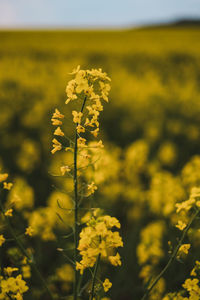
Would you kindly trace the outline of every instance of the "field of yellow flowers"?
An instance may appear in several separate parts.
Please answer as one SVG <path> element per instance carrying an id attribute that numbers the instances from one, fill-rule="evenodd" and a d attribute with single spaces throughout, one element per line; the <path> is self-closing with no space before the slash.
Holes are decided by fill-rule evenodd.
<path id="1" fill-rule="evenodd" d="M 165 27 L 120 31 L 0 31 L 0 163 L 0 299 L 35 300 L 61 299 L 130 300 L 148 299 L 153 300 L 200 300 L 200 225 L 199 221 L 200 195 L 200 29 L 196 27 Z M 100 252 L 90 248 L 86 235 L 93 237 Z M 87 96 L 92 102 L 85 107 L 90 118 L 84 117 L 83 107 Z M 76 147 L 82 148 L 77 163 L 81 166 L 76 171 Z M 74 203 L 74 190 L 79 189 L 79 203 Z M 86 263 L 85 248 L 90 252 L 90 261 Z M 91 139 L 90 132 L 96 141 L 89 142 L 86 150 L 86 141 Z M 77 179 L 83 183 L 81 187 L 75 185 Z M 108 247 L 107 236 L 113 236 Z M 98 83 L 98 87 L 93 95 L 93 86 Z M 79 207 L 75 220 L 73 211 Z M 101 256 L 102 260 L 99 268 L 97 263 Z M 108 248 L 103 247 L 104 238 Z M 102 232 L 98 238 L 95 232 Z M 74 274 L 74 257 L 76 261 Z M 119 247 L 117 254 L 113 252 Z M 88 166 L 85 171 L 86 159 Z M 80 110 L 81 99 L 83 103 Z"/>

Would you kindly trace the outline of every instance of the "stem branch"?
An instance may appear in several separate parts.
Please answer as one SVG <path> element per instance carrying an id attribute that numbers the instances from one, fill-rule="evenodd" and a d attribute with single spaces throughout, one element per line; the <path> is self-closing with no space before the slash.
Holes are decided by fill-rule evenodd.
<path id="1" fill-rule="evenodd" d="M 194 220 L 197 216 L 199 212 L 199 210 L 195 212 L 191 218 L 187 226 L 184 230 L 178 244 L 177 245 L 172 254 L 168 262 L 161 272 L 159 274 L 155 279 L 152 284 L 148 287 L 147 288 L 145 293 L 141 300 L 145 300 L 151 291 L 160 279 L 168 269 L 176 257 L 180 247 L 181 247 L 183 241 L 188 231 Z"/>
<path id="2" fill-rule="evenodd" d="M 101 254 L 99 254 L 97 260 L 94 271 L 92 279 L 92 287 L 90 300 L 92 300 L 94 296 L 94 290 L 95 286 L 96 276 L 98 268 L 99 262 L 100 262 L 100 258 Z"/>
<path id="3" fill-rule="evenodd" d="M 75 243 L 74 256 L 75 265 L 74 274 L 75 275 L 74 282 L 74 300 L 77 300 L 78 292 L 78 272 L 76 269 L 76 263 L 78 255 L 78 249 L 77 251 L 78 245 L 78 233 L 79 235 L 78 228 L 78 187 L 77 168 L 77 162 L 78 146 L 77 142 L 78 138 L 77 128 L 76 130 L 74 145 L 74 172 L 73 176 L 74 186 L 74 245 Z M 85 97 L 81 108 L 81 112 L 82 114 L 86 101 L 87 98 Z"/>

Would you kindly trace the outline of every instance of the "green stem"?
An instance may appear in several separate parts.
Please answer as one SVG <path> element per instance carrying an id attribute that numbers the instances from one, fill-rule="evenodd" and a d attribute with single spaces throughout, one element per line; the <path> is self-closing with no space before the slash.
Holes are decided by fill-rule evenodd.
<path id="1" fill-rule="evenodd" d="M 148 288 L 147 288 L 145 293 L 141 300 L 142 300 L 146 299 L 149 294 L 154 287 L 160 279 L 168 269 L 172 263 L 175 259 L 185 237 L 190 227 L 194 220 L 197 216 L 199 212 L 200 211 L 196 211 L 191 218 L 187 226 L 184 230 L 178 244 L 174 250 L 168 262 L 161 272 L 159 274 Z"/>
<path id="2" fill-rule="evenodd" d="M 78 272 L 76 269 L 76 263 L 78 255 L 78 234 L 79 236 L 78 227 L 78 187 L 77 168 L 77 162 L 78 146 L 77 142 L 78 138 L 78 134 L 76 129 L 76 131 L 74 145 L 74 174 L 73 178 L 74 184 L 74 242 L 75 246 L 74 253 L 74 259 L 75 263 L 74 272 L 75 277 L 74 280 L 74 300 L 77 300 L 78 292 Z M 82 113 L 86 102 L 86 97 L 85 96 L 81 109 L 81 111 Z"/>
<path id="3" fill-rule="evenodd" d="M 20 237 L 17 237 L 14 231 L 10 222 L 9 218 L 4 215 L 4 217 L 6 221 L 9 231 L 12 236 L 18 247 L 21 251 L 24 256 L 26 257 L 28 262 L 32 267 L 42 283 L 48 294 L 51 300 L 54 300 L 54 298 L 50 290 L 49 289 L 47 284 L 45 280 L 41 274 L 33 258 L 31 258 L 21 242 L 19 238 Z M 1 200 L 0 203 L 0 207 L 2 211 L 3 214 L 4 210 Z"/>
<path id="4" fill-rule="evenodd" d="M 99 254 L 97 260 L 94 271 L 92 281 L 92 287 L 90 300 L 92 300 L 94 296 L 94 290 L 95 286 L 96 276 L 98 268 L 99 262 L 100 262 L 100 258 L 101 254 Z"/>

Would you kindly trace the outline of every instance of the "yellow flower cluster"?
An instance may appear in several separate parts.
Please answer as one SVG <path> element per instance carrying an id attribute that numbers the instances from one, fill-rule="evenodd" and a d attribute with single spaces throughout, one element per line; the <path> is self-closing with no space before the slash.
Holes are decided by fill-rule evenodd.
<path id="1" fill-rule="evenodd" d="M 161 259 L 164 255 L 163 247 L 162 246 L 163 236 L 165 232 L 165 226 L 164 222 L 160 221 L 156 221 L 147 225 L 141 232 L 141 239 L 139 244 L 137 248 L 137 255 L 139 263 L 142 267 L 139 276 L 144 280 L 142 281 L 146 284 L 150 278 L 155 278 L 156 274 L 156 268 Z M 165 282 L 164 278 L 161 278 L 156 286 L 152 291 L 149 297 L 149 299 L 153 300 L 160 299 L 163 292 L 165 288 Z"/>
<path id="2" fill-rule="evenodd" d="M 156 221 L 158 222 L 153 222 L 148 225 L 147 226 L 147 227 L 142 230 L 141 235 L 141 241 L 137 248 L 137 253 L 138 259 L 140 264 L 144 264 L 148 263 L 153 264 L 153 265 L 158 263 L 160 259 L 164 255 L 162 247 L 162 240 L 165 229 L 164 223 L 160 221 Z"/>
<path id="3" fill-rule="evenodd" d="M 86 268 L 93 267 L 99 255 L 103 258 L 107 258 L 112 265 L 116 266 L 121 265 L 120 255 L 118 253 L 114 256 L 112 255 L 114 250 L 119 247 L 123 247 L 122 239 L 117 231 L 113 231 L 111 230 L 113 227 L 120 228 L 120 222 L 115 218 L 107 215 L 105 216 L 100 216 L 96 218 L 92 217 L 85 228 L 83 228 L 80 234 L 80 238 L 78 248 L 83 259 L 79 262 L 76 262 L 76 269 L 80 271 L 81 275 Z"/>
<path id="4" fill-rule="evenodd" d="M 174 210 L 174 206 L 178 201 L 182 201 L 183 198 L 184 200 L 184 192 L 179 179 L 173 176 L 169 172 L 165 171 L 161 171 L 163 172 L 155 172 L 152 177 L 151 182 L 150 189 L 148 193 L 148 201 L 150 208 L 152 212 L 157 214 L 160 216 L 161 214 L 165 216 L 166 217 L 171 215 Z"/>
<path id="5" fill-rule="evenodd" d="M 69 264 L 65 264 L 63 265 L 56 270 L 56 274 L 59 280 L 65 282 L 73 282 L 74 278 L 74 276 L 73 267 Z"/>
<path id="6" fill-rule="evenodd" d="M 97 137 L 99 130 L 99 122 L 98 120 L 100 112 L 104 109 L 101 103 L 102 99 L 108 102 L 108 94 L 110 90 L 110 78 L 100 69 L 84 70 L 80 70 L 80 65 L 71 73 L 75 78 L 69 81 L 67 87 L 66 86 L 67 99 L 65 103 L 67 104 L 71 101 L 81 99 L 84 103 L 82 107 L 81 111 L 72 110 L 73 121 L 76 125 L 76 129 L 78 136 L 78 148 L 82 148 L 86 147 L 86 139 L 79 135 L 88 131 L 95 137 Z M 65 117 L 56 108 L 51 120 L 53 126 L 58 126 L 54 132 L 54 135 L 63 137 L 64 133 L 60 127 L 62 123 L 61 119 Z M 53 148 L 51 151 L 52 155 L 63 148 L 62 143 L 55 138 L 52 140 L 53 144 Z M 85 105 L 87 112 L 85 117 L 83 111 Z M 103 147 L 102 142 L 100 139 L 98 147 Z"/>
<path id="7" fill-rule="evenodd" d="M 191 246 L 190 244 L 182 244 L 179 249 L 177 256 L 179 259 L 179 257 L 187 255 Z"/>
<path id="8" fill-rule="evenodd" d="M 66 88 L 67 97 L 66 104 L 78 98 L 77 94 L 81 94 L 83 92 L 91 98 L 91 99 L 95 100 L 99 100 L 100 97 L 104 99 L 106 101 L 108 101 L 108 93 L 110 89 L 110 84 L 109 86 L 108 82 L 111 81 L 107 74 L 103 72 L 102 71 L 101 69 L 83 70 L 80 69 L 80 65 L 74 70 L 72 71 L 71 75 L 75 75 L 75 78 L 70 81 L 69 82 Z M 100 96 L 95 95 L 95 86 L 94 86 L 97 81 L 99 86 L 98 87 L 101 92 Z M 97 101 L 97 104 L 100 105 L 99 101 Z"/>
<path id="9" fill-rule="evenodd" d="M 98 69 L 86 70 L 80 70 L 80 65 L 72 74 L 76 77 L 67 84 L 66 92 L 68 97 L 66 104 L 73 100 L 77 99 L 79 97 L 83 97 L 87 103 L 86 110 L 87 108 L 87 113 L 86 117 L 84 121 L 82 121 L 83 115 L 82 111 L 77 112 L 76 110 L 72 112 L 73 117 L 73 121 L 77 126 L 77 133 L 85 132 L 86 127 L 88 131 L 91 126 L 93 130 L 89 130 L 93 136 L 97 137 L 99 130 L 99 123 L 98 118 L 100 113 L 103 109 L 102 105 L 101 100 L 102 99 L 108 102 L 108 94 L 110 90 L 110 85 L 109 83 L 110 79 L 105 72 L 104 74 L 101 69 L 97 70 Z"/>
<path id="10" fill-rule="evenodd" d="M 177 293 L 170 293 L 166 295 L 163 299 L 164 300 L 199 300 L 200 298 L 200 284 L 199 280 L 200 270 L 200 262 L 196 260 L 195 265 L 195 266 L 191 272 L 190 275 L 194 277 L 193 279 L 190 278 L 186 279 L 183 285 L 184 291 L 181 291 Z M 187 294 L 188 296 L 185 295 Z"/>
<path id="11" fill-rule="evenodd" d="M 187 213 L 193 208 L 199 209 L 200 207 L 200 188 L 198 187 L 193 187 L 191 190 L 190 196 L 188 200 L 178 203 L 176 203 L 176 211 L 179 215 L 180 218 L 183 218 L 181 219 L 179 219 L 177 225 L 176 223 L 176 227 L 180 230 L 184 230 L 185 229 L 187 225 L 185 220 L 187 220 Z"/>
<path id="12" fill-rule="evenodd" d="M 18 271 L 18 268 L 14 268 L 8 267 L 4 269 L 5 276 L 0 276 L 0 298 L 1 300 L 14 299 L 19 300 L 23 300 L 23 294 L 28 290 L 28 286 L 27 286 L 25 281 L 22 279 L 22 275 L 21 274 L 16 276 L 16 277 L 11 276 L 13 272 Z"/>
<path id="13" fill-rule="evenodd" d="M 54 229 L 58 227 L 66 229 L 66 225 L 63 224 L 58 217 L 58 214 L 65 222 L 65 224 L 69 224 L 71 226 L 73 218 L 70 210 L 72 207 L 71 201 L 69 196 L 58 191 L 54 191 L 50 196 L 46 207 L 39 207 L 29 214 L 28 218 L 28 222 L 29 226 L 26 229 L 25 234 L 31 236 L 40 236 L 41 239 L 46 241 L 51 240 L 55 240 Z M 63 210 L 58 207 L 58 201 L 60 206 L 67 209 L 67 213 Z"/>
<path id="14" fill-rule="evenodd" d="M 110 280 L 106 278 L 104 282 L 103 283 L 103 287 L 105 292 L 106 292 L 112 287 L 112 283 L 109 281 Z"/>

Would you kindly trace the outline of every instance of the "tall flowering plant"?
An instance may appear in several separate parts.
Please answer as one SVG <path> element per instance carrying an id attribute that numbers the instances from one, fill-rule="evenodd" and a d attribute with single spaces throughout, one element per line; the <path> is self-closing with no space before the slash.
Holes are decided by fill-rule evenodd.
<path id="1" fill-rule="evenodd" d="M 74 253 L 73 257 L 74 273 L 74 278 L 73 299 L 76 300 L 81 294 L 82 288 L 80 283 L 86 269 L 89 269 L 91 273 L 91 279 L 89 283 L 89 296 L 91 300 L 95 298 L 98 293 L 107 292 L 110 288 L 113 285 L 107 277 L 103 282 L 98 276 L 97 280 L 98 267 L 100 263 L 101 259 L 106 260 L 115 266 L 121 266 L 121 260 L 117 248 L 123 246 L 122 238 L 116 229 L 120 229 L 120 223 L 116 218 L 102 214 L 101 210 L 93 206 L 93 202 L 89 203 L 88 199 L 98 190 L 94 180 L 88 181 L 89 180 L 85 170 L 94 164 L 93 156 L 104 147 L 102 140 L 97 140 L 99 133 L 99 120 L 100 112 L 103 111 L 103 101 L 108 102 L 108 96 L 110 89 L 110 78 L 101 69 L 83 70 L 78 66 L 71 74 L 74 78 L 68 82 L 66 89 L 67 99 L 65 103 L 68 104 L 72 102 L 76 103 L 76 109 L 72 110 L 72 118 L 75 132 L 73 140 L 65 134 L 63 127 L 65 116 L 56 108 L 51 120 L 53 125 L 57 127 L 54 132 L 52 155 L 59 151 L 64 151 L 71 152 L 73 156 L 73 163 L 60 166 L 60 171 L 62 176 L 71 176 L 73 179 L 73 201 L 74 223 L 73 231 L 74 237 Z M 80 210 L 89 210 L 80 221 Z M 85 220 L 83 223 L 80 228 L 81 220 Z M 96 284 L 98 279 L 98 289 Z"/>

